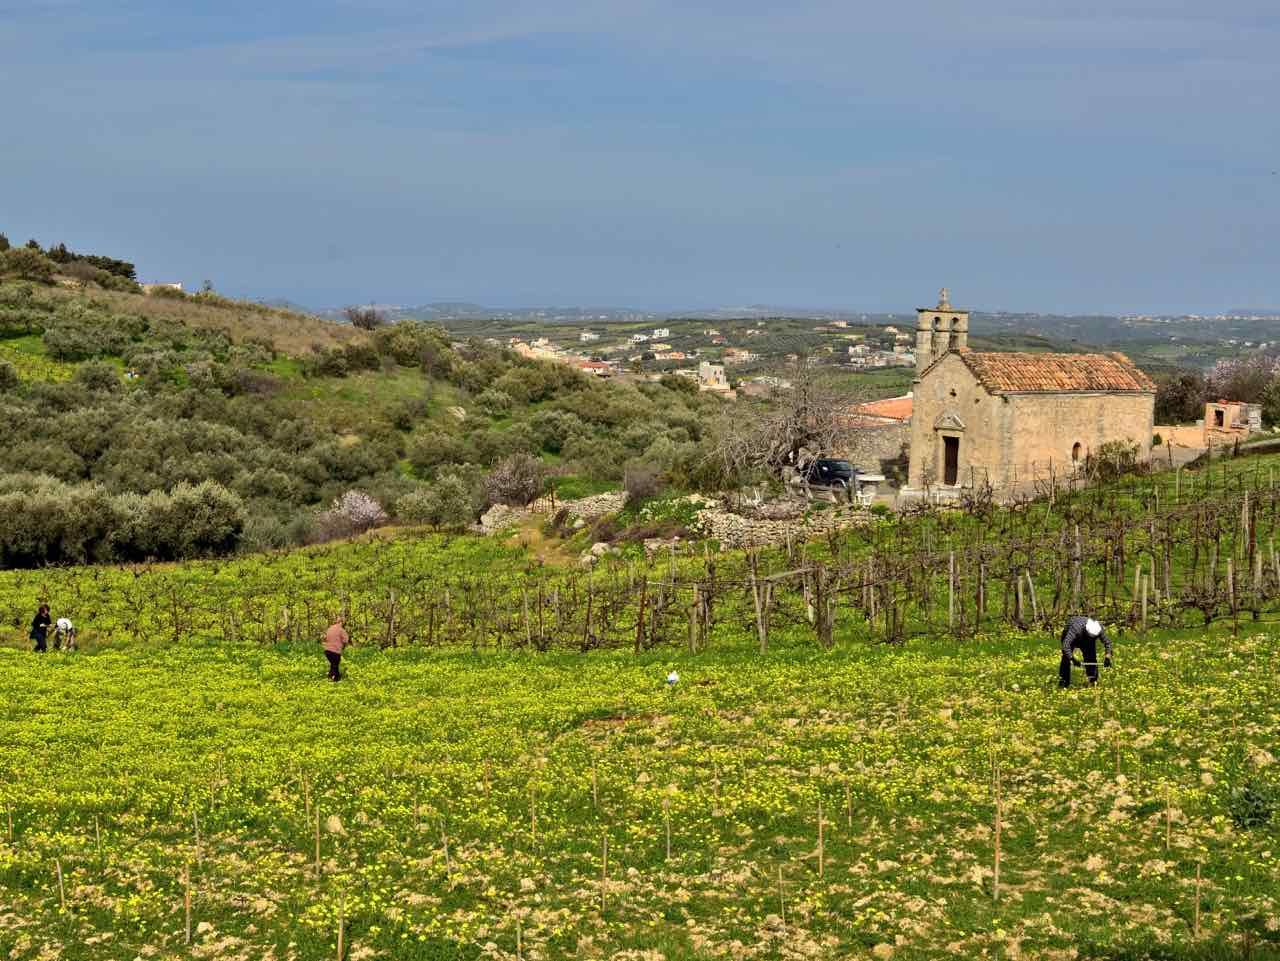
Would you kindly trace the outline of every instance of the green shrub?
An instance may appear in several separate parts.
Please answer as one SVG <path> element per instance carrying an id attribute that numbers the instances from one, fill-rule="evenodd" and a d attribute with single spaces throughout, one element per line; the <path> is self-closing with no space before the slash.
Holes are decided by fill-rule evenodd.
<path id="1" fill-rule="evenodd" d="M 73 377 L 73 381 L 88 390 L 100 393 L 115 393 L 124 389 L 119 370 L 111 364 L 104 361 L 90 361 L 79 366 Z"/>
<path id="2" fill-rule="evenodd" d="M 410 437 L 407 444 L 407 457 L 416 474 L 420 477 L 430 477 L 440 465 L 467 462 L 471 451 L 456 435 L 440 429 L 439 425 L 426 425 L 425 430 Z"/>
<path id="3" fill-rule="evenodd" d="M 1140 467 L 1137 460 L 1138 450 L 1137 444 L 1118 440 L 1106 442 L 1090 455 L 1090 467 L 1097 477 L 1103 480 L 1110 480 L 1136 471 Z"/>
<path id="4" fill-rule="evenodd" d="M 74 361 L 109 354 L 121 354 L 132 340 L 130 331 L 117 324 L 114 318 L 87 309 L 60 315 L 47 326 L 42 339 L 50 355 L 57 360 Z"/>
<path id="5" fill-rule="evenodd" d="M 425 373 L 434 376 L 446 375 L 450 367 L 447 359 L 449 352 L 449 336 L 443 329 L 418 321 L 407 320 L 379 328 L 374 335 L 374 342 L 379 353 L 392 357 L 399 364 L 406 367 L 420 366 Z"/>
<path id="6" fill-rule="evenodd" d="M 511 396 L 498 389 L 488 388 L 480 393 L 476 400 L 476 407 L 489 417 L 500 418 L 510 413 L 513 403 Z"/>
<path id="7" fill-rule="evenodd" d="M 237 548 L 246 520 L 243 503 L 238 496 L 213 480 L 194 485 L 179 483 L 170 494 L 157 490 L 145 495 L 125 494 L 115 500 L 120 522 L 110 537 L 112 553 L 121 560 L 174 560 L 229 553 Z"/>
<path id="8" fill-rule="evenodd" d="M 575 415 L 565 411 L 550 409 L 542 409 L 535 412 L 529 420 L 529 424 L 541 449 L 553 453 L 559 453 L 567 439 L 575 434 L 584 435 L 588 432 L 583 421 Z"/>
<path id="9" fill-rule="evenodd" d="M 681 496 L 658 497 L 645 503 L 635 513 L 639 522 L 646 523 L 666 522 L 700 535 L 703 526 L 699 514 L 699 505 L 687 497 Z"/>
<path id="10" fill-rule="evenodd" d="M 4 360 L 0 360 L 0 392 L 5 392 L 14 390 L 19 386 L 21 382 L 16 369 L 12 364 Z"/>
<path id="11" fill-rule="evenodd" d="M 52 283 L 57 266 L 40 252 L 26 247 L 16 247 L 0 252 L 0 276 L 12 277 L 44 284 Z"/>
<path id="12" fill-rule="evenodd" d="M 472 486 L 464 474 L 455 470 L 442 471 L 431 485 L 421 487 L 401 497 L 395 504 L 395 511 L 401 521 L 412 524 L 426 524 L 440 530 L 458 531 L 466 528 L 475 521 L 477 514 Z"/>
<path id="13" fill-rule="evenodd" d="M 1270 822 L 1280 799 L 1280 793 L 1275 786 L 1254 775 L 1246 777 L 1230 787 L 1227 800 L 1228 812 L 1235 826 L 1240 829 L 1249 829 L 1263 826 Z"/>

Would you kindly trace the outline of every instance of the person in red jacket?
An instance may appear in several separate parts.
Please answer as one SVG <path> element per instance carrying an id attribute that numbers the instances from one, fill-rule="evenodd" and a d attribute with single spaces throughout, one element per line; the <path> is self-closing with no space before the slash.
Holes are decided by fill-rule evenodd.
<path id="1" fill-rule="evenodd" d="M 341 657 L 345 647 L 351 643 L 349 635 L 344 628 L 344 620 L 341 616 L 325 631 L 323 639 L 324 651 L 329 667 L 328 678 L 335 683 L 341 679 L 340 666 Z"/>

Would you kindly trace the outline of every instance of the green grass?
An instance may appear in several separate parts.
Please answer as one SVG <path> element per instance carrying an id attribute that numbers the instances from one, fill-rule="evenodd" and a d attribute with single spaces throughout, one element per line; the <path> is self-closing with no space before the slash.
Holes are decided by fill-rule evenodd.
<path id="1" fill-rule="evenodd" d="M 848 391 L 852 400 L 870 400 L 904 395 L 911 389 L 911 384 L 914 377 L 914 368 L 890 368 L 884 369 L 861 371 L 840 370 L 830 372 L 824 376 L 824 382 L 835 388 Z"/>
<path id="2" fill-rule="evenodd" d="M 704 654 L 482 655 L 355 647 L 342 685 L 327 684 L 315 644 L 239 645 L 199 636 L 172 646 L 141 643 L 79 655 L 0 652 L 0 802 L 8 813 L 0 845 L 0 945 L 14 958 L 116 959 L 183 956 L 183 867 L 191 865 L 196 953 L 221 957 L 333 958 L 341 898 L 349 958 L 480 958 L 487 944 L 514 958 L 518 916 L 525 957 L 613 957 L 617 951 L 651 950 L 673 959 L 731 956 L 742 943 L 758 958 L 858 956 L 898 941 L 894 958 L 1021 957 L 1227 958 L 1225 941 L 1249 913 L 1277 917 L 1277 826 L 1239 832 L 1224 815 L 1233 744 L 1273 751 L 1280 724 L 1273 637 L 1188 634 L 1120 639 L 1117 664 L 1099 689 L 1056 690 L 1052 639 L 1012 636 L 895 648 L 842 644 L 829 654 L 787 644 L 763 658 L 735 644 Z M 993 898 L 993 758 L 1002 771 L 1001 898 Z M 1204 948 L 1191 946 L 1195 866 L 1201 863 Z M 320 810 L 322 872 L 315 877 L 315 806 Z M 816 833 L 819 801 L 824 819 L 821 874 Z M 610 859 L 603 901 L 600 877 L 605 839 Z M 1170 850 L 1165 849 L 1166 797 L 1173 813 Z M 673 693 L 662 682 L 672 665 L 682 676 Z M 59 910 L 57 865 L 62 865 L 66 911 Z"/>
<path id="3" fill-rule="evenodd" d="M 40 334 L 31 334 L 22 336 L 0 340 L 0 359 L 13 365 L 21 379 L 27 381 L 60 381 L 70 379 L 75 369 L 75 365 L 54 360 L 48 357 Z"/>
<path id="4" fill-rule="evenodd" d="M 554 478 L 554 486 L 557 498 L 562 499 L 578 499 L 603 493 L 614 492 L 621 490 L 620 482 L 600 480 L 581 475 L 566 475 Z M 551 458 L 547 457 L 549 463 L 554 462 Z M 559 460 L 558 455 L 554 461 Z"/>
<path id="5" fill-rule="evenodd" d="M 291 404 L 318 416 L 336 430 L 360 433 L 372 419 L 398 403 L 430 396 L 432 413 L 442 413 L 446 407 L 460 403 L 461 393 L 456 387 L 437 381 L 429 383 L 417 369 L 399 368 L 395 372 L 363 371 L 340 378 L 324 377 L 300 379 L 287 371 L 297 362 L 278 360 L 267 368 L 287 377 L 287 386 L 280 396 L 280 403 L 287 408 Z"/>
<path id="6" fill-rule="evenodd" d="M 293 381 L 301 381 L 304 376 L 304 365 L 299 359 L 283 355 L 279 355 L 264 368 L 271 373 L 283 379 Z"/>

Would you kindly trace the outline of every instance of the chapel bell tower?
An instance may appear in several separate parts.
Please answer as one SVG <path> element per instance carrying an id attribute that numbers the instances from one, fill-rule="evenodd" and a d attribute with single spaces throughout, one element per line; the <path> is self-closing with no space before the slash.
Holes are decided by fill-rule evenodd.
<path id="1" fill-rule="evenodd" d="M 918 319 L 916 336 L 915 365 L 917 377 L 939 356 L 949 351 L 967 347 L 969 311 L 955 309 L 950 305 L 948 289 L 944 287 L 940 290 L 938 303 L 935 307 L 917 308 Z"/>

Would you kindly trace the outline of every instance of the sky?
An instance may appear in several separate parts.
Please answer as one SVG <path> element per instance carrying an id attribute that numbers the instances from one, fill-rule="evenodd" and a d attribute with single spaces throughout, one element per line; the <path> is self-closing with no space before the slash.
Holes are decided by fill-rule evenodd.
<path id="1" fill-rule="evenodd" d="M 885 3 L 731 0 L 541 0 L 525 3 L 484 0 L 224 0 L 216 5 L 128 0 L 0 0 L 0 78 L 6 91 L 0 154 L 0 232 L 134 260 L 142 280 L 210 282 L 222 293 L 320 306 L 465 300 L 494 306 L 603 305 L 675 310 L 755 304 L 902 311 L 933 303 L 941 285 L 965 308 L 1057 312 L 1213 312 L 1234 307 L 1280 307 L 1280 6 L 1272 0 L 983 0 Z"/>

